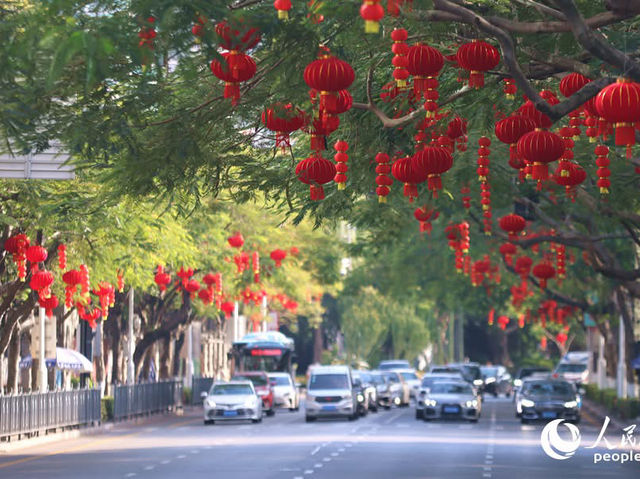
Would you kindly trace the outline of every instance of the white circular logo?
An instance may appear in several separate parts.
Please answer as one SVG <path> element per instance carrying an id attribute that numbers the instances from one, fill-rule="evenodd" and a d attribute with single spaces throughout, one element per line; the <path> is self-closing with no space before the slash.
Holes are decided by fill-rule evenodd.
<path id="1" fill-rule="evenodd" d="M 568 441 L 561 438 L 558 433 L 558 426 L 565 421 L 562 419 L 557 419 L 548 423 L 543 429 L 541 435 L 541 446 L 545 453 L 550 457 L 557 460 L 564 460 L 573 456 L 578 448 L 580 444 L 581 437 L 579 429 L 574 425 L 566 422 L 564 425 L 569 431 L 572 438 Z"/>

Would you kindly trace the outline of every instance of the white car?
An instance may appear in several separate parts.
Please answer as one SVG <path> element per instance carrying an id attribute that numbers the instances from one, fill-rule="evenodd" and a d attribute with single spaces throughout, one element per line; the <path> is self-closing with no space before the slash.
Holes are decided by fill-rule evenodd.
<path id="1" fill-rule="evenodd" d="M 412 368 L 403 368 L 393 370 L 397 372 L 402 376 L 404 380 L 410 388 L 410 395 L 413 399 L 417 396 L 420 386 L 421 382 L 420 378 L 416 375 L 416 370 Z"/>
<path id="2" fill-rule="evenodd" d="M 464 380 L 460 373 L 427 373 L 422 378 L 419 390 L 416 396 L 416 406 L 415 415 L 416 419 L 424 419 L 425 401 L 434 383 L 439 382 L 459 382 Z"/>
<path id="3" fill-rule="evenodd" d="M 357 392 L 354 388 L 351 370 L 348 366 L 337 366 L 313 366 L 309 379 L 305 404 L 305 421 L 310 422 L 314 421 L 319 417 L 345 417 L 352 421 L 358 418 L 358 411 Z"/>
<path id="4" fill-rule="evenodd" d="M 274 394 L 274 405 L 286 407 L 291 411 L 297 411 L 299 408 L 299 395 L 298 390 L 290 374 L 282 372 L 267 373 L 271 382 Z"/>
<path id="5" fill-rule="evenodd" d="M 204 392 L 202 394 L 204 411 L 204 425 L 213 424 L 217 421 L 232 420 L 250 420 L 254 423 L 261 422 L 263 414 L 261 398 L 257 395 L 252 383 L 249 381 L 230 381 L 228 382 L 218 382 L 214 383 L 208 393 Z"/>

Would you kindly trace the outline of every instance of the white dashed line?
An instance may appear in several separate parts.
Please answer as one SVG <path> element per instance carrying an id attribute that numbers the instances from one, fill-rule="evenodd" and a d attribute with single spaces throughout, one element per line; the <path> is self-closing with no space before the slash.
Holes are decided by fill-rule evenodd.
<path id="1" fill-rule="evenodd" d="M 338 451 L 339 452 L 344 452 L 345 450 L 344 446 L 343 448 L 339 448 Z"/>
<path id="2" fill-rule="evenodd" d="M 492 476 L 492 474 L 490 473 L 483 473 L 483 477 L 487 478 L 491 478 Z"/>
<path id="3" fill-rule="evenodd" d="M 165 465 L 170 463 L 170 460 L 164 460 L 160 462 L 162 463 L 160 464 Z"/>
<path id="4" fill-rule="evenodd" d="M 305 470 L 304 473 L 306 475 L 312 474 L 315 472 L 311 469 L 307 469 L 309 470 Z"/>
<path id="5" fill-rule="evenodd" d="M 316 468 L 322 468 L 323 466 L 323 464 L 319 463 L 317 463 L 313 466 Z"/>
<path id="6" fill-rule="evenodd" d="M 340 453 L 334 452 L 330 454 L 332 457 L 337 457 L 339 454 Z"/>
<path id="7" fill-rule="evenodd" d="M 178 454 L 177 459 L 182 459 L 186 458 L 186 455 L 179 455 Z"/>
<path id="8" fill-rule="evenodd" d="M 133 473 L 129 473 L 124 476 L 126 477 L 133 477 L 137 475 L 138 474 L 131 472 Z"/>
<path id="9" fill-rule="evenodd" d="M 144 468 L 144 469 L 148 471 L 152 470 L 156 467 L 152 465 L 149 465 Z"/>
<path id="10" fill-rule="evenodd" d="M 326 462 L 330 462 L 331 460 L 331 458 L 330 457 L 327 457 L 323 458 L 323 461 Z"/>
<path id="11" fill-rule="evenodd" d="M 199 450 L 191 450 L 190 453 L 193 454 L 198 454 L 199 452 Z"/>

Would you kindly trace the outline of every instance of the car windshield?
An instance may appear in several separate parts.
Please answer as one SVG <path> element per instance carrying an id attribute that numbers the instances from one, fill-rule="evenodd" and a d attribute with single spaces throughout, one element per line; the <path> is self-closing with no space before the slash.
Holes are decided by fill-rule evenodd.
<path id="1" fill-rule="evenodd" d="M 372 377 L 371 375 L 367 373 L 362 372 L 358 374 L 362 383 L 372 383 Z"/>
<path id="2" fill-rule="evenodd" d="M 562 382 L 536 382 L 532 383 L 526 383 L 524 394 L 535 395 L 560 395 L 564 396 L 571 395 L 573 392 L 572 386 L 568 383 Z"/>
<path id="3" fill-rule="evenodd" d="M 381 362 L 378 369 L 383 370 L 396 369 L 401 368 L 405 368 L 410 367 L 408 361 L 390 361 L 386 362 Z"/>
<path id="4" fill-rule="evenodd" d="M 472 394 L 472 390 L 470 386 L 466 384 L 445 383 L 441 383 L 435 382 L 431 388 L 431 394 Z"/>
<path id="5" fill-rule="evenodd" d="M 550 370 L 546 368 L 523 368 L 520 372 L 518 376 L 521 379 L 531 376 L 536 373 L 543 373 L 550 372 Z"/>
<path id="6" fill-rule="evenodd" d="M 272 382 L 273 382 L 278 386 L 288 386 L 292 383 L 290 383 L 290 378 L 285 376 L 276 376 L 270 378 Z"/>
<path id="7" fill-rule="evenodd" d="M 372 374 L 371 377 L 371 381 L 372 383 L 377 385 L 381 385 L 385 384 L 385 378 L 380 374 Z"/>
<path id="8" fill-rule="evenodd" d="M 390 382 L 395 383 L 401 382 L 400 381 L 398 377 L 397 374 L 393 373 L 387 373 L 387 375 L 386 375 Z"/>
<path id="9" fill-rule="evenodd" d="M 481 378 L 481 374 L 480 367 L 477 366 L 465 365 L 463 366 L 462 367 L 462 372 L 465 379 L 469 380 L 473 380 Z"/>
<path id="10" fill-rule="evenodd" d="M 558 366 L 556 370 L 557 373 L 564 373 L 568 372 L 571 373 L 581 373 L 586 370 L 587 366 L 584 364 L 579 364 L 563 363 Z"/>
<path id="11" fill-rule="evenodd" d="M 481 370 L 483 376 L 486 377 L 497 377 L 497 375 L 498 369 L 494 367 L 482 367 Z"/>
<path id="12" fill-rule="evenodd" d="M 422 387 L 429 388 L 436 382 L 448 381 L 460 379 L 459 377 L 424 377 L 421 382 Z"/>
<path id="13" fill-rule="evenodd" d="M 451 367 L 446 367 L 442 366 L 444 367 L 435 367 L 430 370 L 431 373 L 460 373 L 460 369 Z"/>
<path id="14" fill-rule="evenodd" d="M 266 386 L 267 384 L 267 378 L 263 376 L 259 376 L 247 375 L 248 376 L 240 375 L 236 375 L 232 378 L 234 379 L 241 380 L 247 380 L 252 382 L 254 386 Z"/>
<path id="15" fill-rule="evenodd" d="M 349 387 L 348 374 L 312 374 L 309 383 L 309 389 L 348 389 Z"/>
<path id="16" fill-rule="evenodd" d="M 250 386 L 245 384 L 223 384 L 219 385 L 214 385 L 209 393 L 212 395 L 252 395 L 253 392 Z"/>
<path id="17" fill-rule="evenodd" d="M 412 372 L 401 372 L 400 374 L 402 375 L 405 380 L 413 380 L 418 379 L 416 373 Z"/>

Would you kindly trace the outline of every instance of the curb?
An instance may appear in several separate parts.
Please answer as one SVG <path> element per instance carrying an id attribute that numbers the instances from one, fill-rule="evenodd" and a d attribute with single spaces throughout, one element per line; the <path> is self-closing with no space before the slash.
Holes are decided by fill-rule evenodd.
<path id="1" fill-rule="evenodd" d="M 616 428 L 621 430 L 626 427 L 633 423 L 623 423 L 622 420 L 614 416 L 612 412 L 588 399 L 583 397 L 582 402 L 582 407 L 585 411 L 589 415 L 597 419 L 599 422 L 598 426 L 601 427 L 604 423 L 606 417 L 608 416 L 610 420 L 610 425 Z"/>
<path id="2" fill-rule="evenodd" d="M 75 429 L 45 434 L 34 437 L 4 442 L 0 443 L 0 454 L 7 454 L 20 449 L 42 445 L 63 440 L 74 439 L 85 436 L 96 435 L 111 430 L 114 426 L 114 422 L 100 424 L 96 426 L 86 426 L 80 429 Z"/>

